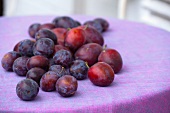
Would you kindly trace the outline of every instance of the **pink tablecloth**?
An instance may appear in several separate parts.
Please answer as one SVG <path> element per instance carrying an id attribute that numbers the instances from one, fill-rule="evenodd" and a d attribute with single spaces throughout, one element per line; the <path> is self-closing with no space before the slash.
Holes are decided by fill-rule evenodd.
<path id="1" fill-rule="evenodd" d="M 110 27 L 108 31 L 103 34 L 105 41 L 109 48 L 114 48 L 118 50 L 122 56 L 124 64 L 122 71 L 116 75 L 115 79 L 111 86 L 107 87 L 98 87 L 93 85 L 88 79 L 79 81 L 79 85 L 77 93 L 71 98 L 64 98 L 54 91 L 49 93 L 41 90 L 40 91 L 37 97 L 34 101 L 23 101 L 18 98 L 15 91 L 16 85 L 20 80 L 24 79 L 24 77 L 19 77 L 14 73 L 10 72 L 6 72 L 0 65 L 0 112 L 39 112 L 72 113 L 142 113 L 170 113 L 170 33 L 166 31 L 156 28 L 142 24 L 125 21 L 123 21 L 107 18 L 110 24 Z M 29 25 L 36 22 L 44 23 L 47 22 L 51 22 L 55 16 L 33 16 L 31 17 L 26 17 L 0 18 L 0 60 L 4 54 L 12 50 L 15 44 L 19 41 L 23 39 L 30 38 L 27 33 Z M 77 16 L 72 16 L 73 18 L 78 20 L 82 22 L 93 19 L 95 17 Z"/>

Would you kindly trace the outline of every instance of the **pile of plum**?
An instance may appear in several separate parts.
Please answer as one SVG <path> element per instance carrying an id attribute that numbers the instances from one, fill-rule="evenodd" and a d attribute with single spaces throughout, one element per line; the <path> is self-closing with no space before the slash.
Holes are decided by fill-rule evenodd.
<path id="1" fill-rule="evenodd" d="M 82 80 L 88 78 L 94 85 L 103 87 L 108 86 L 113 82 L 114 78 L 114 74 L 119 72 L 121 69 L 123 64 L 121 56 L 118 51 L 114 49 L 110 49 L 105 46 L 103 48 L 104 41 L 102 33 L 108 30 L 109 24 L 105 19 L 99 18 L 86 22 L 82 25 L 77 21 L 67 16 L 61 16 L 54 19 L 52 23 L 47 23 L 43 24 L 37 23 L 30 25 L 28 32 L 33 39 L 26 39 L 19 42 L 14 47 L 13 51 L 6 53 L 3 57 L 1 61 L 2 67 L 7 71 L 14 71 L 17 75 L 22 76 L 26 76 L 26 78 L 18 83 L 16 87 L 16 92 L 18 97 L 23 100 L 33 100 L 37 95 L 39 91 L 39 87 L 44 91 L 48 92 L 56 90 L 60 95 L 64 97 L 68 97 L 74 95 L 78 87 L 78 83 L 77 80 Z"/>

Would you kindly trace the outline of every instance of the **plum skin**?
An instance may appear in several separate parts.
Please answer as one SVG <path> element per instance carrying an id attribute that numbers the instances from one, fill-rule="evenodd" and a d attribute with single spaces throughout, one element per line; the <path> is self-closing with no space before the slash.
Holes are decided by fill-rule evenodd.
<path id="1" fill-rule="evenodd" d="M 49 57 L 53 55 L 54 49 L 55 46 L 53 41 L 51 39 L 47 38 L 42 38 L 38 40 L 37 40 L 34 45 L 33 48 L 33 54 L 36 55 L 41 55 L 47 57 Z"/>
<path id="2" fill-rule="evenodd" d="M 21 54 L 23 56 L 29 56 L 29 57 L 33 56 L 33 46 L 35 42 L 31 40 L 27 39 L 24 40 L 20 42 L 19 42 L 18 46 L 18 50 Z"/>
<path id="3" fill-rule="evenodd" d="M 26 77 L 27 78 L 29 78 L 33 80 L 39 85 L 40 84 L 40 80 L 43 75 L 43 73 L 44 75 L 46 71 L 43 70 L 43 69 L 36 67 L 35 67 L 31 69 L 27 72 Z"/>
<path id="4" fill-rule="evenodd" d="M 20 57 L 15 60 L 13 64 L 13 70 L 17 75 L 22 76 L 26 76 L 27 71 L 28 71 L 26 67 L 26 64 L 29 58 L 30 57 L 22 56 L 24 57 Z"/>
<path id="5" fill-rule="evenodd" d="M 87 62 L 88 65 L 91 66 L 97 62 L 97 59 L 99 55 L 102 51 L 102 46 L 96 43 L 89 43 L 87 44 L 86 44 L 82 46 L 77 50 L 75 54 L 74 53 L 75 59 L 85 60 L 83 61 Z"/>
<path id="6" fill-rule="evenodd" d="M 25 101 L 29 101 L 34 99 L 37 95 L 39 91 L 39 87 L 37 83 L 31 79 L 25 79 L 21 81 L 17 84 L 16 89 L 16 93 L 19 98 Z"/>
<path id="7" fill-rule="evenodd" d="M 66 69 L 60 65 L 52 65 L 51 67 L 50 65 L 49 71 L 52 71 L 56 73 L 58 77 L 60 77 L 66 74 L 67 74 Z"/>
<path id="8" fill-rule="evenodd" d="M 30 36 L 30 37 L 35 38 L 35 35 L 37 31 L 38 31 L 41 25 L 42 24 L 36 23 L 32 24 L 31 24 L 28 30 L 28 32 Z"/>
<path id="9" fill-rule="evenodd" d="M 56 90 L 55 89 L 55 85 L 59 77 L 57 76 L 55 72 L 51 71 L 49 71 L 45 73 L 42 77 L 40 81 L 40 86 L 42 90 L 48 92 Z"/>
<path id="10" fill-rule="evenodd" d="M 87 77 L 87 73 L 88 69 L 87 64 L 82 60 L 77 60 L 73 61 L 71 66 L 70 67 L 70 74 L 76 78 L 78 80 L 82 80 L 86 78 Z"/>
<path id="11" fill-rule="evenodd" d="M 72 28 L 74 29 L 71 29 L 67 32 L 64 42 L 65 47 L 67 47 L 73 52 L 74 52 L 80 47 L 85 44 L 86 40 L 86 38 L 85 33 L 83 29 L 76 28 Z"/>
<path id="12" fill-rule="evenodd" d="M 110 65 L 114 71 L 116 73 L 117 73 L 122 69 L 123 63 L 122 58 L 118 51 L 114 49 L 105 49 L 107 50 L 103 50 L 100 54 L 98 58 L 99 63 L 100 62 L 104 62 Z"/>
<path id="13" fill-rule="evenodd" d="M 76 78 L 70 75 L 65 75 L 61 77 L 60 77 L 56 83 L 56 89 L 59 94 L 64 97 L 69 97 L 74 95 L 77 90 L 78 87 L 78 83 Z"/>
<path id="14" fill-rule="evenodd" d="M 7 53 L 3 56 L 3 57 L 1 61 L 1 64 L 3 68 L 7 71 L 13 71 L 13 67 L 12 69 L 14 61 L 21 56 L 18 52 L 14 51 L 12 51 Z"/>
<path id="15" fill-rule="evenodd" d="M 44 38 L 51 39 L 54 43 L 55 44 L 59 43 L 58 42 L 57 37 L 54 32 L 48 29 L 40 29 L 35 35 L 35 37 L 36 41 L 42 38 Z"/>
<path id="16" fill-rule="evenodd" d="M 48 70 L 49 65 L 49 61 L 46 57 L 39 55 L 35 55 L 37 56 L 31 56 L 33 57 L 29 58 L 26 64 L 28 70 L 30 70 L 32 68 L 37 67 L 41 68 L 45 70 Z"/>
<path id="17" fill-rule="evenodd" d="M 88 76 L 90 80 L 94 85 L 103 87 L 108 86 L 113 82 L 114 78 L 114 72 L 111 66 L 106 63 L 102 62 L 99 62 L 95 64 L 89 68 L 88 72 Z"/>
<path id="18" fill-rule="evenodd" d="M 69 67 L 70 63 L 71 65 L 72 59 L 73 61 L 72 54 L 67 50 L 62 49 L 58 51 L 57 51 L 53 57 L 55 64 L 60 65 L 64 67 Z"/>

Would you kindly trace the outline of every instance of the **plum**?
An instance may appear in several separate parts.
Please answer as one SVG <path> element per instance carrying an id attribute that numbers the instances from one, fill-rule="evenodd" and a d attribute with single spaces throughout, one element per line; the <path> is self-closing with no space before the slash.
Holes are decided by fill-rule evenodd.
<path id="1" fill-rule="evenodd" d="M 52 30 L 55 34 L 57 38 L 58 42 L 58 44 L 64 46 L 64 41 L 67 31 L 67 29 L 63 28 L 54 28 L 56 29 L 52 29 Z"/>
<path id="2" fill-rule="evenodd" d="M 66 47 L 67 47 L 73 52 L 74 52 L 80 47 L 85 44 L 86 40 L 86 38 L 85 33 L 83 29 L 75 28 L 73 28 L 69 30 L 66 35 L 64 43 Z"/>
<path id="3" fill-rule="evenodd" d="M 21 56 L 18 52 L 14 51 L 13 51 L 6 53 L 2 58 L 1 63 L 2 67 L 7 71 L 13 71 L 12 66 L 13 66 L 13 62 L 18 58 Z"/>
<path id="4" fill-rule="evenodd" d="M 97 62 L 97 59 L 99 55 L 102 51 L 102 46 L 96 43 L 90 43 L 86 44 L 82 46 L 76 51 L 75 55 L 75 59 L 80 59 L 85 61 L 85 63 L 86 61 L 88 65 L 91 66 Z"/>
<path id="5" fill-rule="evenodd" d="M 28 72 L 27 71 L 26 78 L 29 78 L 33 80 L 39 85 L 40 84 L 40 80 L 43 75 L 44 75 L 46 71 L 40 68 L 36 67 L 33 67 L 35 68 L 31 68 Z"/>
<path id="6" fill-rule="evenodd" d="M 35 35 L 36 33 L 39 29 L 41 25 L 40 23 L 35 23 L 31 24 L 28 30 L 28 32 L 30 36 L 30 37 L 35 38 Z"/>
<path id="7" fill-rule="evenodd" d="M 33 54 L 36 55 L 41 55 L 47 57 L 51 57 L 53 55 L 54 49 L 55 46 L 53 41 L 51 39 L 47 38 L 42 38 L 38 40 L 37 40 L 33 47 Z"/>
<path id="8" fill-rule="evenodd" d="M 88 77 L 93 84 L 95 85 L 105 87 L 103 86 L 108 86 L 113 82 L 114 78 L 114 72 L 112 68 L 109 64 L 103 62 L 99 62 L 95 64 L 89 68 L 88 73 Z"/>
<path id="9" fill-rule="evenodd" d="M 42 90 L 47 92 L 54 91 L 56 89 L 55 86 L 56 83 L 59 77 L 57 76 L 55 72 L 51 71 L 49 71 L 45 73 L 42 77 L 40 81 L 40 86 Z"/>
<path id="10" fill-rule="evenodd" d="M 56 41 L 58 41 L 56 36 L 55 33 L 54 34 L 51 30 L 47 29 L 40 29 L 35 35 L 35 37 L 36 41 L 42 38 L 46 38 L 51 39 L 54 43 L 55 44 L 59 43 Z"/>
<path id="11" fill-rule="evenodd" d="M 99 63 L 100 62 L 104 62 L 110 65 L 116 74 L 117 73 L 121 70 L 121 69 L 123 65 L 123 62 L 121 56 L 117 50 L 113 49 L 105 49 L 107 50 L 103 50 L 100 54 L 98 58 Z"/>
<path id="12" fill-rule="evenodd" d="M 61 77 L 57 80 L 56 85 L 56 89 L 59 94 L 64 97 L 69 97 L 74 95 L 77 90 L 78 86 L 78 82 L 77 82 L 76 78 L 70 75 L 65 75 Z"/>
<path id="13" fill-rule="evenodd" d="M 26 64 L 28 70 L 30 70 L 32 68 L 37 67 L 41 68 L 45 70 L 48 70 L 49 66 L 49 61 L 46 57 L 39 55 L 35 55 L 37 56 L 31 56 L 33 57 L 29 58 Z"/>
<path id="14" fill-rule="evenodd" d="M 67 28 L 65 29 L 69 28 L 73 28 L 78 26 L 77 23 L 78 22 L 73 21 L 75 20 L 70 17 L 66 16 L 60 16 L 62 17 L 57 17 L 53 20 L 53 24 L 54 24 L 56 28 Z"/>
<path id="15" fill-rule="evenodd" d="M 70 74 L 76 78 L 78 80 L 82 80 L 86 78 L 87 76 L 88 67 L 86 63 L 82 60 L 76 60 L 74 61 L 73 61 L 71 66 L 70 67 Z"/>
<path id="16" fill-rule="evenodd" d="M 22 76 L 26 76 L 27 71 L 28 71 L 26 67 L 26 64 L 29 58 L 30 57 L 22 56 L 24 57 L 20 57 L 15 60 L 13 64 L 13 70 L 17 75 Z"/>
<path id="17" fill-rule="evenodd" d="M 19 98 L 25 101 L 29 101 L 34 99 L 38 94 L 39 90 L 39 87 L 37 83 L 31 79 L 26 79 L 22 80 L 17 84 L 16 89 L 16 93 Z"/>

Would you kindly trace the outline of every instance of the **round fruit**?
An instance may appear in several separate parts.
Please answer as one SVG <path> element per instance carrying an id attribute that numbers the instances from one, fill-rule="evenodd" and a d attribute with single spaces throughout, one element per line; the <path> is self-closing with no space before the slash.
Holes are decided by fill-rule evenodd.
<path id="1" fill-rule="evenodd" d="M 71 65 L 72 59 L 73 61 L 72 55 L 68 50 L 64 50 L 62 49 L 58 51 L 58 53 L 57 51 L 53 57 L 55 64 L 60 65 L 65 67 L 69 67 L 70 63 Z"/>
<path id="2" fill-rule="evenodd" d="M 84 30 L 78 28 L 75 28 L 71 29 L 67 32 L 64 43 L 66 47 L 67 47 L 73 52 L 74 52 L 80 47 L 85 44 L 86 40 L 86 38 Z"/>
<path id="3" fill-rule="evenodd" d="M 42 77 L 40 81 L 40 86 L 43 91 L 47 91 L 48 92 L 56 90 L 55 89 L 55 85 L 59 77 L 57 76 L 55 72 L 51 71 L 49 71 L 45 73 Z"/>
<path id="4" fill-rule="evenodd" d="M 123 63 L 121 56 L 118 51 L 117 51 L 114 49 L 105 49 L 107 50 L 103 50 L 100 54 L 98 58 L 99 63 L 100 62 L 104 62 L 110 65 L 114 71 L 116 73 L 117 73 L 121 70 Z"/>
<path id="5" fill-rule="evenodd" d="M 67 16 L 63 16 L 61 17 L 57 17 L 53 20 L 53 24 L 54 24 L 56 28 L 67 28 L 65 29 L 69 28 L 73 28 L 78 26 L 76 22 L 71 18 Z"/>
<path id="6" fill-rule="evenodd" d="M 14 46 L 13 51 L 19 52 L 19 45 L 21 41 L 19 42 Z"/>
<path id="7" fill-rule="evenodd" d="M 99 55 L 102 51 L 102 46 L 98 45 L 100 44 L 94 43 L 90 43 L 86 44 L 82 46 L 76 51 L 75 55 L 75 59 L 80 59 L 85 61 L 85 63 L 86 61 L 88 65 L 91 66 L 97 62 L 97 59 Z"/>
<path id="8" fill-rule="evenodd" d="M 72 65 L 70 67 L 70 74 L 76 78 L 76 79 L 81 80 L 86 78 L 87 77 L 87 73 L 88 69 L 87 64 L 82 60 L 77 60 L 73 61 Z"/>
<path id="9" fill-rule="evenodd" d="M 64 46 L 64 41 L 67 30 L 68 29 L 62 28 L 56 28 L 52 30 L 55 34 L 57 38 L 58 42 L 58 44 Z"/>
<path id="10" fill-rule="evenodd" d="M 21 41 L 18 46 L 18 49 L 22 56 L 30 56 L 28 57 L 33 56 L 33 46 L 35 42 L 31 40 L 27 39 L 26 39 L 22 41 Z"/>
<path id="11" fill-rule="evenodd" d="M 86 43 L 97 43 L 101 45 L 102 47 L 104 43 L 103 35 L 102 37 L 101 32 L 100 34 L 97 30 L 90 26 L 84 25 L 86 26 L 80 26 L 77 28 L 83 29 L 85 33 L 86 39 Z"/>
<path id="12" fill-rule="evenodd" d="M 41 25 L 38 23 L 33 23 L 35 24 L 31 24 L 28 30 L 28 32 L 30 36 L 30 37 L 35 38 L 35 35 L 36 33 L 39 29 Z"/>
<path id="13" fill-rule="evenodd" d="M 53 55 L 54 49 L 54 43 L 51 39 L 47 38 L 42 38 L 38 40 L 37 40 L 35 44 L 34 43 L 33 51 L 34 55 L 41 55 L 47 57 L 49 57 Z"/>
<path id="14" fill-rule="evenodd" d="M 49 61 L 46 57 L 39 55 L 35 56 L 31 56 L 33 57 L 29 58 L 26 64 L 28 70 L 30 70 L 32 68 L 37 67 L 41 68 L 45 70 L 48 70 L 49 66 Z"/>
<path id="15" fill-rule="evenodd" d="M 56 89 L 59 94 L 64 97 L 68 97 L 74 95 L 77 90 L 78 84 L 77 79 L 70 75 L 65 75 L 61 77 L 60 77 L 56 83 Z"/>
<path id="16" fill-rule="evenodd" d="M 83 24 L 86 25 L 90 26 L 94 28 L 100 33 L 102 33 L 103 29 L 102 25 L 97 21 L 88 21 Z"/>
<path id="17" fill-rule="evenodd" d="M 39 87 L 37 83 L 31 79 L 25 79 L 21 81 L 17 84 L 16 89 L 17 96 L 21 99 L 26 101 L 33 100 L 37 95 L 39 91 Z"/>
<path id="18" fill-rule="evenodd" d="M 102 26 L 103 30 L 103 32 L 107 30 L 109 27 L 109 23 L 104 19 L 101 18 L 97 18 L 93 21 L 99 22 Z"/>
<path id="19" fill-rule="evenodd" d="M 1 61 L 1 64 L 3 68 L 7 71 L 13 71 L 12 66 L 13 66 L 13 62 L 19 57 L 21 56 L 18 52 L 14 51 L 12 51 L 7 53 L 3 56 L 3 57 Z"/>
<path id="20" fill-rule="evenodd" d="M 40 80 L 43 75 L 44 75 L 45 71 L 43 69 L 36 67 L 35 67 L 31 69 L 27 72 L 26 77 L 27 78 L 29 78 L 33 80 L 39 85 L 40 84 Z"/>
<path id="21" fill-rule="evenodd" d="M 56 36 L 51 30 L 47 29 L 40 29 L 35 35 L 35 39 L 38 40 L 42 38 L 46 38 L 50 39 L 55 43 L 53 44 L 57 44 L 57 37 Z"/>
<path id="22" fill-rule="evenodd" d="M 50 65 L 49 71 L 52 71 L 56 73 L 58 77 L 60 77 L 66 74 L 67 74 L 66 69 L 60 65 L 52 65 L 51 67 Z"/>
<path id="23" fill-rule="evenodd" d="M 28 71 L 26 67 L 26 62 L 28 61 L 29 57 L 23 56 L 24 57 L 20 57 L 15 60 L 13 64 L 13 70 L 17 75 L 22 76 L 26 76 L 27 71 Z"/>
<path id="24" fill-rule="evenodd" d="M 88 76 L 90 80 L 94 85 L 101 86 L 107 86 L 111 84 L 113 82 L 114 78 L 114 72 L 111 66 L 106 63 L 102 62 L 99 62 L 95 64 L 89 68 L 88 72 Z"/>

